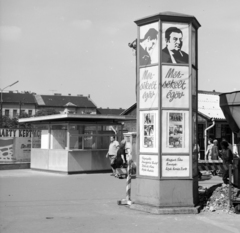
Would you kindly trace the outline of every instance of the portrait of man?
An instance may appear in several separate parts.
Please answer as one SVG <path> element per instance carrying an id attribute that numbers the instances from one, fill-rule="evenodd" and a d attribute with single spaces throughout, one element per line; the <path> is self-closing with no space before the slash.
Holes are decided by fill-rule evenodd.
<path id="1" fill-rule="evenodd" d="M 176 27 L 169 27 L 165 32 L 165 38 L 166 46 L 162 51 L 162 62 L 167 63 L 188 63 L 189 59 L 189 57 L 187 53 L 183 51 L 182 52 L 183 40 L 183 31 Z"/>
<path id="2" fill-rule="evenodd" d="M 139 60 L 140 66 L 152 64 L 152 54 L 157 43 L 158 36 L 158 32 L 156 29 L 152 28 L 150 28 L 146 33 L 142 39 L 140 39 L 139 43 Z"/>

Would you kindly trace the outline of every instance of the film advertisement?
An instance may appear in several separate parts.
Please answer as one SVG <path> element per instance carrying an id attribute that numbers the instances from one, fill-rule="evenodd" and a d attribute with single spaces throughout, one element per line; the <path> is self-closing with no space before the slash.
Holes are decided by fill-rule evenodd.
<path id="1" fill-rule="evenodd" d="M 154 66 L 152 67 L 142 68 L 140 69 L 139 86 L 139 97 L 140 109 L 142 109 L 147 108 L 145 109 L 157 108 L 158 106 L 158 92 L 159 88 L 158 81 L 158 66 Z"/>
<path id="2" fill-rule="evenodd" d="M 175 156 L 162 156 L 162 177 L 188 177 L 190 176 L 189 163 L 189 156 L 177 156 L 173 155 Z"/>
<path id="3" fill-rule="evenodd" d="M 165 63 L 173 63 L 177 64 L 179 63 L 184 64 L 188 64 L 189 62 L 189 29 L 188 24 L 174 23 L 163 23 L 162 26 L 162 62 Z"/>
<path id="4" fill-rule="evenodd" d="M 185 135 L 184 128 L 185 130 L 184 123 L 184 113 L 170 112 L 168 114 L 168 131 L 167 146 L 170 148 L 183 148 L 184 142 L 184 133 Z"/>
<path id="5" fill-rule="evenodd" d="M 139 65 L 141 66 L 145 66 L 153 64 L 158 63 L 159 59 L 158 52 L 159 45 L 158 38 L 159 35 L 158 31 L 158 22 L 156 22 L 154 23 L 148 24 L 140 27 L 140 31 L 139 48 Z"/>
<path id="6" fill-rule="evenodd" d="M 189 71 L 188 67 L 182 66 L 168 66 L 164 65 L 166 66 L 162 66 L 162 82 L 161 86 L 162 88 L 162 107 L 175 108 L 188 108 L 189 106 Z"/>
<path id="7" fill-rule="evenodd" d="M 158 122 L 157 111 L 141 111 L 140 114 L 140 152 L 157 152 L 158 150 Z"/>
<path id="8" fill-rule="evenodd" d="M 167 129 L 162 131 L 162 147 L 163 153 L 165 152 L 169 153 L 174 152 L 172 153 L 181 152 L 189 152 L 189 112 L 187 111 L 182 111 L 171 110 L 167 111 L 163 111 L 163 120 L 162 124 L 163 128 Z"/>
<path id="9" fill-rule="evenodd" d="M 139 164 L 139 175 L 152 176 L 157 177 L 159 172 L 159 167 L 158 156 L 154 155 L 140 155 Z"/>

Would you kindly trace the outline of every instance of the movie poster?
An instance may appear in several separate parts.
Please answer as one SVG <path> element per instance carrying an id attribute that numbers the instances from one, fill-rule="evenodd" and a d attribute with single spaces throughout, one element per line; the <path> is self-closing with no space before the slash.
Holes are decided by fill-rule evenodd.
<path id="1" fill-rule="evenodd" d="M 139 48 L 139 65 L 141 66 L 145 66 L 158 63 L 159 59 L 158 53 L 159 43 L 159 29 L 158 22 L 153 23 L 149 24 L 140 27 L 140 31 Z"/>
<path id="2" fill-rule="evenodd" d="M 162 152 L 165 153 L 172 153 L 181 152 L 188 153 L 189 151 L 189 134 L 190 136 L 189 127 L 189 112 L 187 111 L 169 110 L 167 111 L 163 111 L 162 117 L 162 128 L 166 130 L 162 130 Z"/>
<path id="3" fill-rule="evenodd" d="M 162 67 L 162 81 L 161 85 L 162 89 L 162 107 L 173 108 L 189 108 L 189 80 L 190 80 L 188 67 L 184 66 L 177 66 L 165 65 L 163 66 Z"/>
<path id="4" fill-rule="evenodd" d="M 188 24 L 176 23 L 163 23 L 162 26 L 162 63 L 183 64 L 188 64 L 189 62 L 189 28 Z"/>
<path id="5" fill-rule="evenodd" d="M 185 130 L 184 123 L 184 113 L 170 112 L 169 111 L 168 118 L 168 136 L 167 143 L 169 148 L 183 148 L 184 142 L 184 133 L 185 135 L 184 128 Z"/>
<path id="6" fill-rule="evenodd" d="M 141 111 L 140 114 L 140 152 L 157 152 L 158 150 L 158 126 L 157 128 L 158 122 L 157 111 Z"/>
<path id="7" fill-rule="evenodd" d="M 158 106 L 158 92 L 159 88 L 158 75 L 158 66 L 153 66 L 151 67 L 141 68 L 140 70 L 139 83 L 139 103 L 140 109 L 146 109 L 157 108 Z"/>

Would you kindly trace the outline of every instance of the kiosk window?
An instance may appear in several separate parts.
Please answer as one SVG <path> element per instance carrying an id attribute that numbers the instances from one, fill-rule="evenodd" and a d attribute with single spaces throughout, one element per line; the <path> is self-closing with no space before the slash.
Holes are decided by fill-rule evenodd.
<path id="1" fill-rule="evenodd" d="M 48 133 L 48 125 L 40 125 L 38 126 L 34 126 L 32 133 L 32 148 L 35 148 L 48 149 L 49 136 Z"/>
<path id="2" fill-rule="evenodd" d="M 51 128 L 51 136 L 50 145 L 50 149 L 65 149 L 67 145 L 67 126 L 65 125 L 52 125 Z"/>
<path id="3" fill-rule="evenodd" d="M 115 133 L 111 130 L 106 130 L 109 128 L 103 125 L 70 125 L 69 129 L 70 135 L 70 149 L 82 149 L 86 150 L 99 149 L 108 149 L 110 136 L 114 134 Z"/>

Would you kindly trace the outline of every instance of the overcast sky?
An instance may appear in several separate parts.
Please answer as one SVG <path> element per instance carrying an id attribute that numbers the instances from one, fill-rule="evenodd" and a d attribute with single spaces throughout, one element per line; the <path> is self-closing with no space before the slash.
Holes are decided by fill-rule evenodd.
<path id="1" fill-rule="evenodd" d="M 234 0 L 143 0 L 0 0 L 0 89 L 18 80 L 20 82 L 7 90 L 29 91 L 44 94 L 62 93 L 64 96 L 70 93 L 74 95 L 81 94 L 86 95 L 90 94 L 92 99 L 98 107 L 127 108 L 135 102 L 135 58 L 128 44 L 137 37 L 137 27 L 134 21 L 143 17 L 167 11 L 172 11 L 195 16 L 201 25 L 199 32 L 199 89 L 209 91 L 214 90 L 222 92 L 228 92 L 240 90 L 240 10 L 240 0 Z"/>

